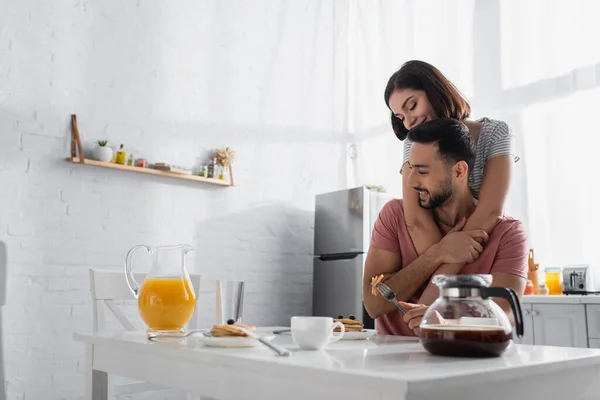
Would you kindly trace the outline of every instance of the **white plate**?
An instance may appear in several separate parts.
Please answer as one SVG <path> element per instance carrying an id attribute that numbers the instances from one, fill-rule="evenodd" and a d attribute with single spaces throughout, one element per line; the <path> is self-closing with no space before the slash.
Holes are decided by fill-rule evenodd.
<path id="1" fill-rule="evenodd" d="M 246 337 L 207 337 L 199 335 L 196 338 L 199 342 L 206 346 L 211 347 L 237 348 L 265 346 L 257 340 L 252 338 Z M 271 341 L 276 337 L 274 336 L 264 336 L 265 339 Z"/>
<path id="2" fill-rule="evenodd" d="M 368 339 L 375 335 L 376 334 L 376 330 L 372 329 L 364 329 L 360 332 L 346 332 L 342 338 L 339 340 L 361 340 Z"/>

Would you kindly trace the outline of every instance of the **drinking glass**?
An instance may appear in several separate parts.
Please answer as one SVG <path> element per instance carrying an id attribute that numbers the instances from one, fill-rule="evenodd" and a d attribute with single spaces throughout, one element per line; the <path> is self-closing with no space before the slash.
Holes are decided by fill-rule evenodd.
<path id="1" fill-rule="evenodd" d="M 226 324 L 241 323 L 243 311 L 244 285 L 244 281 L 216 281 L 216 314 L 217 324 Z"/>

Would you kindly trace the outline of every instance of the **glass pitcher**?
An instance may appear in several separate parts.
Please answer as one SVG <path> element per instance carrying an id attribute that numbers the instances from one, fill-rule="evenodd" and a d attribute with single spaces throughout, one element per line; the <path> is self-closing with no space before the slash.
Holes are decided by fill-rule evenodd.
<path id="1" fill-rule="evenodd" d="M 545 268 L 545 282 L 548 288 L 548 295 L 563 295 L 562 274 L 561 268 Z"/>
<path id="2" fill-rule="evenodd" d="M 500 356 L 512 342 L 513 336 L 512 326 L 505 312 L 491 298 L 504 298 L 510 303 L 514 316 L 517 336 L 522 337 L 523 333 L 523 322 L 520 304 L 517 294 L 513 289 L 501 287 L 490 287 L 492 280 L 492 275 L 438 275 L 433 278 L 433 282 L 438 286 L 440 294 L 438 298 L 428 309 L 424 315 L 419 328 L 420 341 L 424 348 L 431 353 L 437 355 L 465 357 L 489 357 Z"/>
<path id="3" fill-rule="evenodd" d="M 196 304 L 196 295 L 186 268 L 186 254 L 194 248 L 188 245 L 177 245 L 152 247 L 144 245 L 137 245 L 130 249 L 126 257 L 126 277 L 129 287 L 138 301 L 138 308 L 142 319 L 148 327 L 147 333 L 149 338 L 157 338 L 163 336 L 176 336 L 185 334 L 185 327 L 193 315 Z M 152 258 L 152 267 L 141 285 L 133 277 L 131 265 L 131 260 L 134 252 L 141 248 L 146 249 Z"/>

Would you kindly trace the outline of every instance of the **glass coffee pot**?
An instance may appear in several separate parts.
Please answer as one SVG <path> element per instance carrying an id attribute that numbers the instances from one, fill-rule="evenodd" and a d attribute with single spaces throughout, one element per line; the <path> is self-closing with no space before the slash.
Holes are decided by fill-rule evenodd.
<path id="1" fill-rule="evenodd" d="M 196 304 L 196 295 L 189 275 L 186 268 L 186 254 L 194 248 L 188 245 L 179 245 L 152 247 L 144 245 L 138 245 L 129 250 L 126 257 L 126 279 L 129 287 L 138 301 L 138 307 L 141 318 L 148 327 L 147 333 L 149 338 L 181 336 L 185 335 L 185 327 L 193 315 Z M 133 277 L 131 266 L 131 260 L 134 252 L 142 247 L 152 256 L 152 267 L 141 285 Z"/>
<path id="2" fill-rule="evenodd" d="M 435 355 L 462 357 L 496 357 L 501 355 L 511 343 L 513 338 L 513 328 L 505 312 L 490 298 L 504 298 L 510 303 L 514 316 L 517 336 L 521 337 L 523 333 L 523 322 L 520 304 L 517 294 L 513 289 L 501 287 L 490 287 L 492 280 L 492 275 L 437 275 L 432 279 L 439 289 L 439 297 L 428 309 L 424 315 L 419 328 L 420 342 L 426 350 Z"/>

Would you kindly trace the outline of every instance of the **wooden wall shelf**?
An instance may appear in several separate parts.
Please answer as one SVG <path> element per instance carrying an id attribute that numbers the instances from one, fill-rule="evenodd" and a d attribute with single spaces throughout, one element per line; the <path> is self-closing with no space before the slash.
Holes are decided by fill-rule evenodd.
<path id="1" fill-rule="evenodd" d="M 144 168 L 104 162 L 100 161 L 92 160 L 85 158 L 82 163 L 78 157 L 70 157 L 66 159 L 69 163 L 82 164 L 114 169 L 161 176 L 171 178 L 217 185 L 222 186 L 235 186 L 226 181 L 222 180 L 202 177 L 194 175 L 188 175 L 169 172 L 148 168 Z"/>

